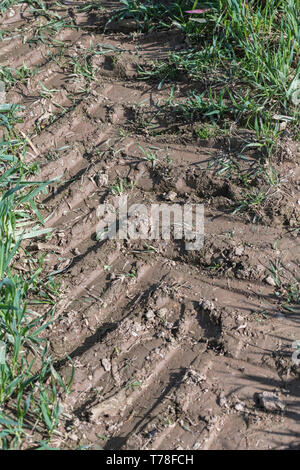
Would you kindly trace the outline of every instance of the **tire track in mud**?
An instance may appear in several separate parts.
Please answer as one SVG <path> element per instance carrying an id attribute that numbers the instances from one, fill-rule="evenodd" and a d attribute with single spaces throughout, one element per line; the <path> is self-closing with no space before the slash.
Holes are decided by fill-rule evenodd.
<path id="1" fill-rule="evenodd" d="M 61 432 L 65 436 L 59 444 L 62 448 L 75 448 L 79 445 L 101 446 L 110 449 L 160 449 L 263 448 L 288 447 L 296 435 L 299 392 L 289 354 L 280 355 L 281 349 L 290 347 L 292 338 L 299 336 L 299 326 L 293 317 L 279 315 L 279 304 L 272 285 L 265 282 L 270 260 L 279 255 L 287 272 L 296 276 L 295 240 L 283 227 L 255 225 L 224 208 L 227 202 L 234 199 L 234 191 L 228 182 L 219 182 L 214 174 L 207 172 L 207 164 L 227 152 L 237 152 L 244 144 L 244 135 L 200 141 L 190 135 L 170 134 L 170 123 L 156 117 L 151 124 L 158 136 L 152 135 L 144 121 L 157 114 L 157 103 L 169 98 L 172 85 L 159 90 L 137 79 L 136 64 L 143 63 L 156 54 L 166 54 L 172 45 L 162 34 L 138 35 L 109 31 L 105 33 L 91 23 L 91 18 L 74 10 L 78 29 L 64 29 L 53 38 L 66 44 L 62 50 L 41 45 L 31 48 L 17 37 L 0 51 L 3 64 L 38 66 L 37 74 L 21 84 L 17 84 L 7 93 L 10 101 L 25 105 L 24 120 L 19 127 L 30 139 L 37 152 L 29 150 L 28 162 L 38 161 L 42 169 L 38 180 L 61 177 L 41 202 L 48 226 L 54 227 L 50 250 L 46 259 L 49 272 L 58 271 L 64 287 L 64 293 L 57 307 L 57 321 L 47 331 L 59 370 L 68 375 L 67 353 L 74 361 L 75 377 L 71 392 L 64 405 L 70 420 L 61 423 Z M 123 188 L 129 203 L 205 203 L 205 245 L 199 252 L 186 252 L 182 243 L 175 240 L 96 240 L 97 208 L 104 203 L 118 207 L 120 180 L 129 184 Z M 268 412 L 258 408 L 253 395 L 263 391 L 274 392 L 284 400 L 290 400 L 288 412 Z M 75 58 L 83 66 L 87 59 L 91 76 L 75 75 L 70 60 Z M 184 83 L 175 90 L 179 99 L 184 99 L 188 87 Z M 148 160 L 141 147 L 156 153 L 156 161 Z M 29 21 L 33 34 L 37 20 L 32 17 Z M 256 157 L 249 151 L 248 158 L 252 161 Z M 106 436 L 99 444 L 99 435 Z"/>

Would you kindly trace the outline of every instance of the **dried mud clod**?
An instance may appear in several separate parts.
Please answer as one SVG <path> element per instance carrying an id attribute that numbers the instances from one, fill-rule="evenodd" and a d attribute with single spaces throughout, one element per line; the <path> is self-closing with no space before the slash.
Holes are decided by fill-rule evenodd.
<path id="1" fill-rule="evenodd" d="M 283 401 L 280 400 L 274 393 L 268 392 L 264 392 L 257 394 L 257 399 L 258 405 L 264 409 L 264 410 L 273 412 L 276 411 L 284 411 L 286 407 Z"/>

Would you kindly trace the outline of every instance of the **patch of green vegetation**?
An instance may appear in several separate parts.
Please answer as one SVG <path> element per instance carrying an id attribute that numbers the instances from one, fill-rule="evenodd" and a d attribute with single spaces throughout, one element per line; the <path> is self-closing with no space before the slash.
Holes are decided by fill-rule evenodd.
<path id="1" fill-rule="evenodd" d="M 42 0 L 5 0 L 1 2 L 0 12 L 5 12 L 8 8 L 15 7 L 18 5 L 28 4 L 30 13 L 35 17 L 44 17 L 47 21 L 41 21 L 35 25 L 34 32 L 31 27 L 22 29 L 22 31 L 16 28 L 15 32 L 21 32 L 23 39 L 23 44 L 27 43 L 33 45 L 40 42 L 49 46 L 47 47 L 53 47 L 58 45 L 59 42 L 62 46 L 63 42 L 58 41 L 53 38 L 58 32 L 65 28 L 78 28 L 69 14 L 63 14 L 62 16 L 54 9 L 49 8 L 49 5 Z M 64 13 L 67 8 L 68 7 L 64 7 Z"/>
<path id="2" fill-rule="evenodd" d="M 154 0 L 148 0 L 144 1 L 140 0 L 119 0 L 125 6 L 115 9 L 106 26 L 113 21 L 121 21 L 127 19 L 134 19 L 136 22 L 139 30 L 145 32 L 150 32 L 155 29 L 170 28 L 175 18 L 179 21 L 184 18 L 184 12 L 183 8 L 186 7 L 189 2 L 183 1 L 165 2 Z"/>
<path id="3" fill-rule="evenodd" d="M 79 78 L 83 78 L 88 81 L 96 80 L 95 79 L 95 71 L 90 62 L 89 57 L 85 56 L 83 57 L 72 57 L 71 61 L 69 63 L 72 69 L 72 72 L 70 76 L 76 77 Z"/>
<path id="4" fill-rule="evenodd" d="M 114 194 L 120 195 L 122 194 L 128 189 L 132 190 L 133 189 L 135 184 L 134 182 L 129 180 L 126 178 L 118 178 L 118 179 L 112 186 L 111 184 L 110 191 Z"/>
<path id="5" fill-rule="evenodd" d="M 93 2 L 88 2 L 86 3 L 82 6 L 78 6 L 78 10 L 81 12 L 101 11 L 105 11 L 105 7 L 102 5 L 100 1 L 98 1 Z"/>
<path id="6" fill-rule="evenodd" d="M 267 196 L 265 191 L 260 191 L 256 189 L 247 192 L 242 199 L 242 200 L 237 203 L 237 206 L 233 212 L 234 214 L 238 212 L 247 212 L 253 216 L 253 222 L 259 221 L 263 218 L 261 210 L 264 202 Z"/>
<path id="7" fill-rule="evenodd" d="M 214 124 L 205 123 L 199 125 L 194 128 L 194 132 L 195 136 L 201 139 L 207 139 L 215 137 L 222 135 L 224 135 L 224 132 L 218 125 Z"/>
<path id="8" fill-rule="evenodd" d="M 153 150 L 149 148 L 146 150 L 138 144 L 138 146 L 143 153 L 145 160 L 146 160 L 152 164 L 152 169 L 154 169 L 156 165 L 157 161 L 157 153 L 153 151 Z"/>
<path id="9" fill-rule="evenodd" d="M 68 392 L 72 381 L 73 371 L 69 381 L 64 380 L 55 368 L 47 342 L 41 333 L 52 323 L 58 292 L 58 285 L 50 278 L 43 277 L 43 258 L 35 259 L 24 247 L 23 240 L 44 236 L 51 233 L 51 229 L 43 227 L 44 221 L 35 199 L 39 193 L 45 192 L 50 181 L 42 182 L 29 182 L 30 175 L 35 174 L 38 168 L 36 164 L 29 165 L 25 163 L 26 147 L 26 140 L 18 138 L 13 124 L 18 121 L 18 106 L 12 106 L 8 111 L 0 114 L 0 125 L 4 132 L 0 142 L 0 329 L 0 440 L 2 449 L 22 449 L 42 440 L 48 442 L 55 431 L 60 419 L 61 411 L 60 401 L 62 394 Z"/>
<path id="10" fill-rule="evenodd" d="M 277 259 L 274 262 L 270 261 L 270 266 L 269 270 L 272 278 L 274 282 L 275 294 L 278 298 L 280 302 L 282 308 L 293 313 L 299 313 L 300 301 L 300 294 L 299 279 L 294 278 L 291 282 L 291 279 L 288 280 L 284 272 L 284 269 L 282 265 L 281 260 Z"/>
<path id="11" fill-rule="evenodd" d="M 270 160 L 261 161 L 255 158 L 248 158 L 242 153 L 225 153 L 221 152 L 221 154 L 209 160 L 206 171 L 211 172 L 215 176 L 232 185 L 234 193 L 234 203 L 230 205 L 234 214 L 243 212 L 248 214 L 254 223 L 265 219 L 265 210 L 270 204 L 273 196 L 280 189 L 281 179 L 277 171 L 271 164 Z"/>
<path id="12" fill-rule="evenodd" d="M 22 0 L 2 0 L 0 4 L 0 12 L 2 13 L 4 12 L 13 5 L 15 5 L 22 2 L 20 1 Z"/>
<path id="13" fill-rule="evenodd" d="M 5 67 L 0 66 L 0 80 L 5 83 L 7 90 L 11 87 L 16 83 L 23 83 L 27 81 L 27 79 L 35 76 L 37 72 L 38 68 L 36 66 L 32 69 L 23 64 L 23 65 L 17 68 Z"/>
<path id="14" fill-rule="evenodd" d="M 165 81 L 180 78 L 183 74 L 189 79 L 202 85 L 204 90 L 201 94 L 195 92 L 182 104 L 177 104 L 174 110 L 180 110 L 187 119 L 199 119 L 207 116 L 214 122 L 228 117 L 249 128 L 256 130 L 258 137 L 271 127 L 277 130 L 278 138 L 278 123 L 272 121 L 272 116 L 276 114 L 291 117 L 290 127 L 296 132 L 299 127 L 299 112 L 297 84 L 299 80 L 300 72 L 299 54 L 300 50 L 300 32 L 299 28 L 300 4 L 298 0 L 270 0 L 266 2 L 227 0 L 216 0 L 204 2 L 177 1 L 168 11 L 167 20 L 165 15 L 159 27 L 176 28 L 184 33 L 190 44 L 190 48 L 180 52 L 170 53 L 168 60 L 154 62 L 140 70 L 140 77 L 144 79 L 158 79 L 160 89 Z M 127 13 L 140 19 L 144 9 L 127 7 Z M 200 7 L 208 10 L 200 14 L 190 14 L 185 11 Z M 150 6 L 144 16 L 149 23 Z"/>

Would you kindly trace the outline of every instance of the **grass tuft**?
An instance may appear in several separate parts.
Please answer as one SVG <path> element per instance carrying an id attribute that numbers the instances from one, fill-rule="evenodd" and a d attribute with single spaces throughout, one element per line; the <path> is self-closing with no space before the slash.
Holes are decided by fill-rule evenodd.
<path id="1" fill-rule="evenodd" d="M 30 182 L 29 178 L 39 170 L 36 165 L 25 164 L 26 140 L 18 138 L 13 124 L 18 121 L 18 108 L 12 105 L 7 112 L 0 114 L 0 130 L 4 129 L 0 143 L 0 329 L 0 440 L 2 449 L 18 449 L 27 448 L 42 438 L 47 442 L 53 434 L 59 422 L 61 412 L 60 399 L 63 393 L 68 392 L 71 383 L 66 383 L 55 369 L 48 345 L 42 333 L 51 324 L 55 309 L 54 302 L 57 297 L 57 288 L 52 279 L 43 279 L 43 258 L 36 260 L 27 253 L 23 243 L 24 239 L 33 238 L 45 235 L 50 229 L 43 228 L 43 218 L 38 209 L 36 198 L 38 194 L 45 191 L 49 182 Z"/>

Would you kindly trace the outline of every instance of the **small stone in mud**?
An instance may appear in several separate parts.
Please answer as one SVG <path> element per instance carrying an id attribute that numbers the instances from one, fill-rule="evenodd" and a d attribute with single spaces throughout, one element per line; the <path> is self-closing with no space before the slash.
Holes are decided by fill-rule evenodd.
<path id="1" fill-rule="evenodd" d="M 244 251 L 244 247 L 243 246 L 239 246 L 237 247 L 236 247 L 234 251 L 236 256 L 240 256 L 242 255 Z"/>
<path id="2" fill-rule="evenodd" d="M 285 405 L 274 393 L 265 391 L 256 395 L 257 399 L 259 405 L 267 411 L 284 411 L 285 409 Z"/>
<path id="3" fill-rule="evenodd" d="M 219 396 L 218 399 L 218 403 L 220 407 L 228 408 L 228 402 L 225 396 L 225 395 L 224 391 L 221 391 Z"/>
<path id="4" fill-rule="evenodd" d="M 148 320 L 152 320 L 155 316 L 155 314 L 153 310 L 150 309 L 146 312 L 145 317 Z"/>
<path id="5" fill-rule="evenodd" d="M 176 192 L 172 191 L 170 191 L 166 194 L 164 195 L 166 196 L 164 196 L 166 200 L 173 201 L 175 200 L 177 196 Z"/>
<path id="6" fill-rule="evenodd" d="M 280 123 L 279 126 L 279 130 L 281 131 L 285 130 L 287 126 L 287 122 L 285 121 L 284 121 Z"/>
<path id="7" fill-rule="evenodd" d="M 10 8 L 7 13 L 7 17 L 10 18 L 14 17 L 16 15 L 16 11 L 14 9 Z"/>
<path id="8" fill-rule="evenodd" d="M 168 311 L 168 309 L 166 308 L 162 308 L 158 310 L 157 313 L 158 316 L 163 318 L 164 317 L 167 315 Z"/>
<path id="9" fill-rule="evenodd" d="M 223 396 L 219 398 L 219 403 L 220 407 L 228 408 L 228 403 L 225 397 L 224 398 Z"/>
<path id="10" fill-rule="evenodd" d="M 235 319 L 235 320 L 238 326 L 239 325 L 240 325 L 244 323 L 244 317 L 238 314 Z"/>
<path id="11" fill-rule="evenodd" d="M 200 299 L 200 303 L 199 301 L 201 307 L 205 310 L 206 310 L 210 311 L 214 309 L 214 305 L 213 302 L 210 301 L 206 299 Z"/>
<path id="12" fill-rule="evenodd" d="M 94 178 L 96 183 L 99 187 L 106 186 L 108 183 L 108 175 L 104 173 L 98 173 Z"/>
<path id="13" fill-rule="evenodd" d="M 265 281 L 268 285 L 273 286 L 275 287 L 276 285 L 276 283 L 272 276 L 269 275 L 269 276 L 265 278 Z"/>
<path id="14" fill-rule="evenodd" d="M 244 411 L 244 406 L 241 402 L 237 402 L 239 403 L 236 403 L 234 407 L 236 411 Z"/>
<path id="15" fill-rule="evenodd" d="M 102 362 L 102 365 L 105 370 L 105 371 L 109 372 L 111 369 L 111 364 L 109 360 L 105 358 L 103 358 L 101 362 Z"/>

